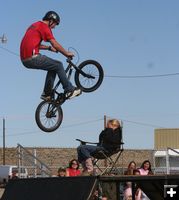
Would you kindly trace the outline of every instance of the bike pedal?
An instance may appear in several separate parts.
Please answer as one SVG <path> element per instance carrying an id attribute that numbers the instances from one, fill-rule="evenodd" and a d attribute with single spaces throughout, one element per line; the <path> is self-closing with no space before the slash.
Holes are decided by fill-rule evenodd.
<path id="1" fill-rule="evenodd" d="M 60 93 L 58 96 L 57 100 L 58 101 L 56 102 L 61 104 L 66 100 L 65 97 L 64 93 Z"/>

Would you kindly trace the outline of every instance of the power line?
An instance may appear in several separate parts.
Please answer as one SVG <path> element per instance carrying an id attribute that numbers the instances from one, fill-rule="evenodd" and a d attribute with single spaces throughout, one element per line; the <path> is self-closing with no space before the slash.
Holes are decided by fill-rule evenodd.
<path id="1" fill-rule="evenodd" d="M 84 122 L 73 124 L 62 127 L 63 128 L 61 129 L 66 128 L 77 126 L 85 125 L 91 123 L 93 123 L 104 120 L 103 118 L 99 118 L 101 119 L 92 120 Z"/>
<path id="2" fill-rule="evenodd" d="M 130 120 L 129 120 L 122 118 L 117 118 L 120 120 L 124 122 L 136 124 L 138 125 L 151 127 L 156 128 L 166 128 L 162 126 L 161 126 L 148 123 L 138 122 Z M 111 117 L 107 116 L 107 118 L 113 118 L 115 117 Z"/>
<path id="3" fill-rule="evenodd" d="M 16 56 L 20 57 L 20 55 L 8 49 L 1 46 L 0 47 L 0 48 L 4 50 L 4 51 L 8 51 L 7 52 Z"/>
<path id="4" fill-rule="evenodd" d="M 140 75 L 128 76 L 114 75 L 107 75 L 104 77 L 111 78 L 124 78 L 128 79 L 135 78 L 154 78 L 163 77 L 174 76 L 178 75 L 177 76 L 179 75 L 178 71 L 177 73 L 173 73 L 163 74 L 149 75 Z"/>
<path id="5" fill-rule="evenodd" d="M 128 75 L 104 75 L 104 77 L 109 78 L 114 78 L 127 79 L 131 79 L 146 78 L 158 78 L 165 77 L 174 76 L 178 76 L 179 74 L 179 72 L 177 72 L 175 73 L 160 74 L 148 75 L 130 75 L 132 76 Z M 8 49 L 1 46 L 0 47 L 0 48 L 9 53 L 19 57 L 20 55 Z"/>
<path id="6" fill-rule="evenodd" d="M 91 120 L 83 122 L 78 123 L 65 126 L 60 127 L 60 129 L 64 129 L 73 127 L 78 126 L 87 125 L 85 124 L 94 123 L 100 121 L 101 121 L 104 119 L 102 118 L 99 119 Z M 6 134 L 7 137 L 12 136 L 13 136 L 28 135 L 42 132 L 40 131 L 26 131 L 28 132 L 23 132 L 15 134 Z M 2 137 L 1 135 L 0 137 Z"/>
<path id="7" fill-rule="evenodd" d="M 123 119 L 121 120 L 129 123 L 137 124 L 142 126 L 146 126 L 156 128 L 165 128 L 157 125 L 146 123 L 139 122 L 127 120 L 125 119 Z"/>
<path id="8" fill-rule="evenodd" d="M 146 123 L 133 121 L 121 118 L 119 118 L 120 120 L 124 122 L 136 124 L 141 126 L 145 126 L 155 128 L 166 128 L 164 127 L 157 125 Z M 92 120 L 84 122 L 73 124 L 65 126 L 63 126 L 59 129 L 64 129 L 73 127 L 78 126 L 84 125 L 86 124 L 93 123 L 104 120 L 103 118 L 99 118 L 101 119 Z M 35 133 L 39 133 L 42 131 L 26 131 L 28 132 L 23 132 L 15 134 L 8 134 L 6 135 L 7 137 L 14 136 L 28 135 L 37 134 Z M 107 118 L 112 118 L 108 116 L 107 116 Z M 1 135 L 0 137 L 2 137 Z"/>

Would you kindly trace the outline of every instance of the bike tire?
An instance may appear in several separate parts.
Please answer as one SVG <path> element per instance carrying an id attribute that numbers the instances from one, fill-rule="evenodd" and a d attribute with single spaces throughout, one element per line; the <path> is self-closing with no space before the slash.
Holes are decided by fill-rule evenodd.
<path id="1" fill-rule="evenodd" d="M 74 76 L 76 86 L 80 88 L 83 92 L 92 92 L 99 88 L 102 82 L 103 82 L 104 74 L 102 66 L 96 61 L 94 60 L 87 60 L 83 62 L 77 67 L 83 71 L 87 74 L 91 75 L 95 78 L 92 79 L 92 78 L 85 77 L 80 73 L 77 71 L 75 73 L 75 78 Z"/>
<path id="2" fill-rule="evenodd" d="M 35 113 L 35 119 L 38 126 L 42 131 L 47 132 L 52 132 L 59 128 L 60 124 L 61 125 L 63 118 L 63 112 L 61 106 L 57 106 L 53 103 L 52 102 L 42 101 L 38 106 Z"/>

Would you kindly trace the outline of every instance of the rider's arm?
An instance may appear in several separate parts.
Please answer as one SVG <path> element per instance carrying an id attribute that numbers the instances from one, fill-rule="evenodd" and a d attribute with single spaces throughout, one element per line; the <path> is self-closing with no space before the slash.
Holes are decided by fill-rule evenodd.
<path id="1" fill-rule="evenodd" d="M 57 52 L 57 50 L 51 46 L 43 45 L 41 44 L 39 47 L 39 49 L 43 50 L 47 50 L 55 52 Z"/>
<path id="2" fill-rule="evenodd" d="M 54 48 L 59 52 L 63 54 L 64 56 L 68 57 L 72 57 L 75 55 L 73 53 L 65 50 L 62 46 L 62 45 L 59 44 L 55 39 L 51 39 L 50 42 L 53 48 Z"/>
<path id="3" fill-rule="evenodd" d="M 39 47 L 39 49 L 46 50 L 48 50 L 49 46 L 43 45 L 41 44 Z"/>

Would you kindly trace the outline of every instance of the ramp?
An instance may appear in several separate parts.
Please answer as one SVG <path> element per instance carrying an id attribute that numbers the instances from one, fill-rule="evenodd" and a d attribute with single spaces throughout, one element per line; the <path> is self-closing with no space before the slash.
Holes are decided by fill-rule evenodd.
<path id="1" fill-rule="evenodd" d="M 10 180 L 7 185 L 4 193 L 1 199 L 2 200 L 71 200 L 75 199 L 76 200 L 89 200 L 97 181 L 95 177 L 52 177 L 50 178 L 36 178 L 22 179 Z"/>
<path id="2" fill-rule="evenodd" d="M 128 182 L 132 182 L 133 188 L 134 194 L 135 192 L 135 186 L 136 186 L 142 189 L 146 195 L 151 199 L 149 200 L 158 200 L 171 199 L 175 200 L 176 199 L 178 200 L 179 198 L 179 175 L 152 175 L 148 176 L 114 176 L 108 177 L 103 176 L 99 177 L 99 182 L 116 183 L 116 186 L 119 187 L 120 183 Z M 173 194 L 173 197 L 170 197 L 170 189 L 174 190 L 177 193 Z M 133 199 L 135 199 L 134 196 L 133 194 Z M 120 196 L 118 195 L 117 195 L 118 197 Z"/>
<path id="3" fill-rule="evenodd" d="M 109 200 L 120 200 L 124 199 L 120 196 L 120 184 L 126 182 L 132 182 L 133 188 L 134 193 L 136 185 L 143 190 L 148 197 L 152 200 L 179 199 L 179 175 L 164 175 L 158 176 L 154 175 L 148 176 L 123 176 L 102 176 L 94 177 L 86 176 L 72 177 L 58 177 L 40 178 L 18 179 L 9 181 L 2 197 L 1 200 L 91 200 L 91 197 L 98 184 L 102 185 L 102 189 L 104 193 L 108 194 Z M 176 192 L 171 199 L 169 193 L 171 188 Z"/>

